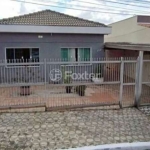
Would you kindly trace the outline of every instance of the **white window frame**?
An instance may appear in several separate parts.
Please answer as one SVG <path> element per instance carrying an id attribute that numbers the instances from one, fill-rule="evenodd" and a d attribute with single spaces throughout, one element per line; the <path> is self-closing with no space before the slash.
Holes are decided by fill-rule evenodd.
<path id="1" fill-rule="evenodd" d="M 63 48 L 68 48 L 68 49 L 74 48 L 75 49 L 75 48 L 78 48 L 79 49 L 79 48 L 89 48 L 90 49 L 90 61 L 92 61 L 93 60 L 92 53 L 93 52 L 91 47 L 60 47 L 60 53 L 61 53 L 61 49 L 63 49 Z M 65 66 L 91 66 L 93 64 L 89 63 L 89 64 L 80 64 L 80 62 L 84 62 L 84 61 L 76 61 L 79 62 L 77 64 L 69 64 L 69 65 L 65 65 Z M 64 66 L 64 65 L 61 65 L 61 66 Z M 86 61 L 85 62 L 86 62 Z"/>
<path id="2" fill-rule="evenodd" d="M 60 47 L 60 50 L 64 48 L 72 49 L 76 49 L 77 48 L 77 49 L 84 48 L 89 48 L 90 50 L 90 61 L 92 61 L 92 48 L 91 47 Z M 76 61 L 79 62 L 81 61 Z"/>
<path id="3" fill-rule="evenodd" d="M 5 67 L 8 68 L 21 68 L 24 66 L 11 66 L 10 64 L 10 67 L 8 62 L 7 64 L 7 60 L 6 56 L 7 58 L 6 50 L 9 49 L 20 49 L 25 48 L 30 49 L 30 55 L 31 53 L 31 49 L 35 48 L 39 49 L 39 62 L 40 60 L 40 48 L 38 47 L 5 47 Z M 41 67 L 39 65 L 37 66 L 28 66 L 31 67 Z"/>

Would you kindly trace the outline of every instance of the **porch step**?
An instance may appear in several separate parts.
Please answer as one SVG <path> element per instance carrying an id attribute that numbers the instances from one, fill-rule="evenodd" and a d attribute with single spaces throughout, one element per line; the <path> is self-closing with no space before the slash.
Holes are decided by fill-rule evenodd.
<path id="1" fill-rule="evenodd" d="M 116 104 L 112 105 L 108 106 L 110 105 L 106 106 L 92 107 L 94 108 L 90 107 L 92 108 L 87 108 L 87 109 L 101 110 L 119 110 L 120 108 L 118 104 Z M 86 109 L 86 108 L 85 108 L 85 109 Z"/>
<path id="2" fill-rule="evenodd" d="M 116 104 L 107 105 L 109 104 L 86 104 L 88 105 L 84 104 L 86 105 L 80 105 L 68 106 L 64 107 L 66 106 L 62 107 L 61 106 L 59 107 L 49 107 L 48 106 L 47 111 L 65 111 L 70 110 L 75 111 L 90 110 L 119 110 L 120 108 L 118 103 L 114 103 Z"/>
<path id="3" fill-rule="evenodd" d="M 37 104 L 39 103 L 35 104 L 31 104 L 19 105 L 5 106 L 0 106 L 0 113 L 5 113 L 14 112 L 12 113 L 19 112 L 45 112 L 46 110 L 46 104 L 44 103 Z"/>

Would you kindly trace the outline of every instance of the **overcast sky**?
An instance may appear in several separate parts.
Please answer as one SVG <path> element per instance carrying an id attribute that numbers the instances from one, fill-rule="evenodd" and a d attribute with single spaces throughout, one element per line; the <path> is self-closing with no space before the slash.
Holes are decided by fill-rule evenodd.
<path id="1" fill-rule="evenodd" d="M 48 5 L 53 5 L 58 6 L 71 8 L 75 8 L 87 10 L 100 11 L 110 11 L 110 13 L 98 13 L 100 12 L 83 11 L 70 9 L 53 7 L 49 6 L 46 6 L 31 4 L 20 2 L 13 1 L 9 0 L 0 0 L 0 19 L 5 18 L 21 15 L 38 11 L 42 10 L 49 9 L 57 11 L 74 16 L 75 16 L 95 21 L 103 23 L 108 24 L 127 18 L 131 17 L 138 13 L 139 14 L 150 14 L 147 12 L 150 12 L 148 8 L 144 8 L 144 7 L 148 7 L 144 3 L 142 8 L 128 5 L 123 5 L 112 3 L 107 2 L 104 0 L 19 0 L 22 1 L 37 3 Z M 115 12 L 114 11 L 117 13 L 129 13 L 133 15 L 131 15 L 111 14 L 111 12 Z M 134 5 L 138 5 L 137 1 L 135 4 L 132 0 L 131 0 L 129 4 Z M 119 2 L 123 2 L 123 0 L 108 0 L 110 1 Z M 124 8 L 124 10 L 117 10 L 121 8 Z M 87 2 L 85 3 L 81 3 L 81 1 Z M 93 4 L 89 4 L 91 3 L 95 3 L 95 5 Z M 142 0 L 139 1 L 142 2 Z M 113 6 L 113 8 L 110 7 Z M 124 0 L 127 1 L 129 0 Z M 115 8 L 118 7 L 120 8 Z"/>

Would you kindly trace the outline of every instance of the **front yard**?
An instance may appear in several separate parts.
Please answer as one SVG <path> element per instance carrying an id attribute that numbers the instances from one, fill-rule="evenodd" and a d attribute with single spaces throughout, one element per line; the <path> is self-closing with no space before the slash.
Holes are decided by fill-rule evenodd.
<path id="1" fill-rule="evenodd" d="M 98 86 L 94 85 L 88 85 L 85 91 L 85 96 L 79 96 L 75 91 L 75 87 L 72 88 L 72 92 L 70 93 L 66 93 L 66 91 L 65 86 L 61 86 L 47 85 L 46 87 L 44 86 L 31 86 L 31 94 L 27 96 L 21 96 L 20 93 L 20 87 L 1 87 L 0 90 L 0 106 L 8 106 L 21 105 L 40 104 L 45 104 L 47 108 L 61 107 L 66 106 L 75 106 L 99 104 L 106 104 L 110 105 L 116 103 L 114 104 L 118 104 L 119 98 L 119 85 L 102 85 Z M 129 101 L 132 101 L 130 97 Z"/>

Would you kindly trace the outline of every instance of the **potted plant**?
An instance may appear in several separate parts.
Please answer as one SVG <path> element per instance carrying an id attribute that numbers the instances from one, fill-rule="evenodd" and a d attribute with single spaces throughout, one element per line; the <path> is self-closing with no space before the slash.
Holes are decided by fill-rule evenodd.
<path id="1" fill-rule="evenodd" d="M 71 76 L 68 76 L 68 78 L 67 76 L 65 80 L 64 78 L 64 82 L 65 84 L 69 84 L 73 81 L 72 80 Z M 66 86 L 66 93 L 71 93 L 72 86 Z"/>
<path id="2" fill-rule="evenodd" d="M 84 85 L 80 85 L 76 87 L 76 92 L 81 96 L 85 96 L 85 94 L 86 86 Z"/>
<path id="3" fill-rule="evenodd" d="M 104 82 L 103 69 L 102 65 L 101 64 L 97 64 L 99 65 L 95 68 L 95 72 L 93 78 L 92 76 L 92 81 L 97 84 L 102 83 Z"/>
<path id="4" fill-rule="evenodd" d="M 38 73 L 39 72 L 36 72 L 33 68 L 26 66 L 24 68 L 19 71 L 18 70 L 14 79 L 14 81 L 20 84 L 21 84 L 20 89 L 20 95 L 22 96 L 26 96 L 31 94 L 30 85 L 27 85 L 30 83 L 34 81 L 34 79 L 35 79 L 39 78 Z"/>

